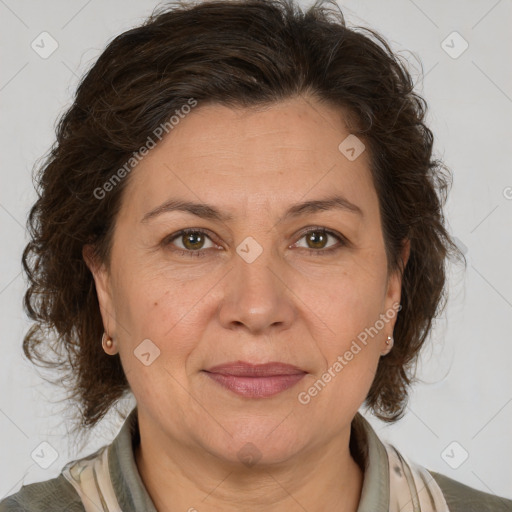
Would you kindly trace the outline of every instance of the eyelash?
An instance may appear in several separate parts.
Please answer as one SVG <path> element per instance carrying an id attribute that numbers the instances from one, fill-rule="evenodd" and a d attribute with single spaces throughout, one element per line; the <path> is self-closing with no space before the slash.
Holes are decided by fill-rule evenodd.
<path id="1" fill-rule="evenodd" d="M 312 232 L 320 232 L 324 234 L 329 235 L 337 239 L 342 245 L 336 245 L 327 249 L 309 249 L 305 248 L 310 254 L 314 254 L 319 256 L 324 255 L 328 255 L 348 245 L 347 239 L 338 233 L 321 227 L 312 227 L 314 228 L 309 228 L 301 233 L 299 238 L 296 243 L 304 237 Z M 167 237 L 163 242 L 164 246 L 168 246 L 176 239 L 184 235 L 192 233 L 200 233 L 206 235 L 211 241 L 211 237 L 208 235 L 209 231 L 199 228 L 188 228 L 180 231 Z M 185 250 L 177 248 L 172 250 L 179 254 L 192 257 L 205 257 L 207 249 L 202 249 L 194 251 Z"/>

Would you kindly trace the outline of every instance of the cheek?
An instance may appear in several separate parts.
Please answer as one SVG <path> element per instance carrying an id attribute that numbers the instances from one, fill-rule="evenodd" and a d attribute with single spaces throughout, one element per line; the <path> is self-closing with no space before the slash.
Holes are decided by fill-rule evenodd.
<path id="1" fill-rule="evenodd" d="M 155 271 L 151 274 L 145 273 L 124 284 L 121 295 L 128 297 L 122 308 L 120 320 L 126 327 L 126 345 L 133 352 L 142 341 L 148 339 L 156 345 L 160 353 L 155 363 L 167 369 L 181 381 L 185 378 L 190 355 L 198 345 L 208 321 L 215 310 L 215 305 L 212 301 L 214 286 L 219 280 L 213 278 L 211 272 L 209 276 L 184 279 L 186 272 L 182 271 L 179 276 L 174 272 Z"/>
<path id="2" fill-rule="evenodd" d="M 194 315 L 190 313 L 201 296 L 185 286 L 178 283 L 171 288 L 163 277 L 145 279 L 143 285 L 138 285 L 133 281 L 118 290 L 126 298 L 116 313 L 120 315 L 121 337 L 120 355 L 125 373 L 137 399 L 144 402 L 150 402 L 163 407 L 165 403 L 161 391 L 165 389 L 173 390 L 169 394 L 177 401 L 187 386 L 187 362 L 200 337 L 199 326 L 192 324 Z M 181 399 L 186 402 L 187 397 L 182 395 Z"/>
<path id="3" fill-rule="evenodd" d="M 307 298 L 307 304 L 317 315 L 320 321 L 328 327 L 327 331 L 330 342 L 326 344 L 332 358 L 334 352 L 338 355 L 340 350 L 345 350 L 350 344 L 351 340 L 356 339 L 361 333 L 361 338 L 364 338 L 364 333 L 374 325 L 383 311 L 385 296 L 385 271 L 377 267 L 353 265 L 351 269 L 338 273 L 334 273 L 328 278 L 323 280 L 323 285 L 315 292 L 304 290 L 301 295 Z"/>
<path id="4" fill-rule="evenodd" d="M 378 266 L 353 266 L 351 271 L 335 275 L 327 282 L 323 293 L 309 294 L 308 305 L 318 312 L 319 322 L 327 325 L 329 329 L 322 329 L 323 334 L 320 345 L 324 363 L 322 374 L 315 377 L 323 381 L 315 386 L 322 390 L 325 382 L 326 393 L 320 392 L 322 396 L 318 402 L 327 408 L 356 411 L 365 398 L 373 381 L 380 356 L 382 338 L 386 332 L 387 324 L 381 320 L 385 296 L 385 269 Z"/>

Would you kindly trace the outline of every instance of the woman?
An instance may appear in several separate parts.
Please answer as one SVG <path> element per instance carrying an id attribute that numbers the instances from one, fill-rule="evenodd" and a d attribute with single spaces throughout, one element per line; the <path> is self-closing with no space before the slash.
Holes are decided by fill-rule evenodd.
<path id="1" fill-rule="evenodd" d="M 247 0 L 171 6 L 113 41 L 81 82 L 73 105 L 60 121 L 56 144 L 39 177 L 40 196 L 28 219 L 32 238 L 22 258 L 31 283 L 24 303 L 35 324 L 24 340 L 25 355 L 33 360 L 44 360 L 37 347 L 48 342 L 43 329 L 54 328 L 65 356 L 55 364 L 75 380 L 70 395 L 81 408 L 83 427 L 94 427 L 122 397 L 132 392 L 137 403 L 113 442 L 84 458 L 68 463 L 57 478 L 26 486 L 0 503 L 0 510 L 105 511 L 337 511 L 342 512 L 512 510 L 512 501 L 475 490 L 413 462 L 381 440 L 358 410 L 363 404 L 382 420 L 393 423 L 403 415 L 414 364 L 436 314 L 442 309 L 447 256 L 463 257 L 445 230 L 442 209 L 449 181 L 445 166 L 432 158 L 433 135 L 423 122 L 427 103 L 414 93 L 411 77 L 380 36 L 370 30 L 368 36 L 345 27 L 342 14 L 319 4 L 304 13 L 292 2 Z"/>

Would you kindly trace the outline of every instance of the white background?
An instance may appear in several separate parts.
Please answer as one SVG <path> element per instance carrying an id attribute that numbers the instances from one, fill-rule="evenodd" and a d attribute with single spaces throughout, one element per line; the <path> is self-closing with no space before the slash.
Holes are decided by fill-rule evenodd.
<path id="1" fill-rule="evenodd" d="M 389 440 L 410 459 L 478 489 L 512 498 L 512 334 L 512 198 L 512 115 L 512 47 L 511 43 L 512 9 L 511 0 L 436 1 L 414 0 L 339 2 L 349 24 L 373 27 L 386 37 L 394 49 L 410 61 L 417 88 L 429 102 L 428 121 L 436 137 L 436 151 L 454 173 L 454 183 L 446 210 L 449 230 L 467 248 L 468 270 L 452 266 L 449 287 L 450 298 L 445 314 L 437 322 L 418 369 L 421 381 L 413 390 L 405 418 L 391 426 L 369 417 L 380 437 Z M 151 1 L 48 0 L 44 2 L 0 0 L 1 73 L 0 78 L 1 137 L 0 198 L 0 328 L 2 333 L 0 367 L 0 499 L 17 491 L 22 485 L 55 477 L 67 461 L 90 453 L 113 439 L 122 422 L 113 414 L 93 432 L 90 443 L 79 453 L 69 445 L 60 405 L 51 405 L 60 395 L 40 378 L 39 371 L 24 359 L 21 348 L 22 338 L 29 325 L 21 305 L 25 285 L 20 256 L 27 241 L 24 224 L 35 195 L 31 180 L 32 166 L 53 144 L 55 119 L 69 106 L 79 77 L 115 35 L 142 22 L 157 4 Z M 41 469 L 30 456 L 33 450 L 46 440 L 58 451 L 58 457 L 48 469 Z M 46 30 L 58 43 L 57 51 L 44 60 L 31 47 L 31 42 Z M 440 44 L 455 30 L 470 44 L 458 58 L 449 57 Z M 470 457 L 455 470 L 440 455 L 454 440 L 458 443 L 447 459 L 456 464 L 465 449 Z M 459 50 L 461 42 L 452 36 L 447 43 Z M 425 77 L 421 80 L 419 58 Z"/>

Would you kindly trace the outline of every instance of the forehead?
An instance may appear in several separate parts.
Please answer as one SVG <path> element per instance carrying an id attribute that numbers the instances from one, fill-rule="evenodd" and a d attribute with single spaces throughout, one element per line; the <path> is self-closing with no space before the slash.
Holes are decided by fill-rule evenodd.
<path id="1" fill-rule="evenodd" d="M 340 194 L 368 211 L 376 208 L 377 196 L 371 179 L 369 152 L 365 149 L 356 159 L 349 159 L 339 147 L 350 135 L 341 111 L 308 99 L 296 98 L 259 109 L 230 108 L 219 104 L 199 105 L 183 116 L 166 137 L 144 157 L 132 172 L 123 203 L 141 216 L 170 197 L 180 197 L 190 201 L 221 205 L 223 210 L 234 215 L 247 211 L 250 206 L 267 209 L 280 204 L 287 206 L 302 201 Z"/>

